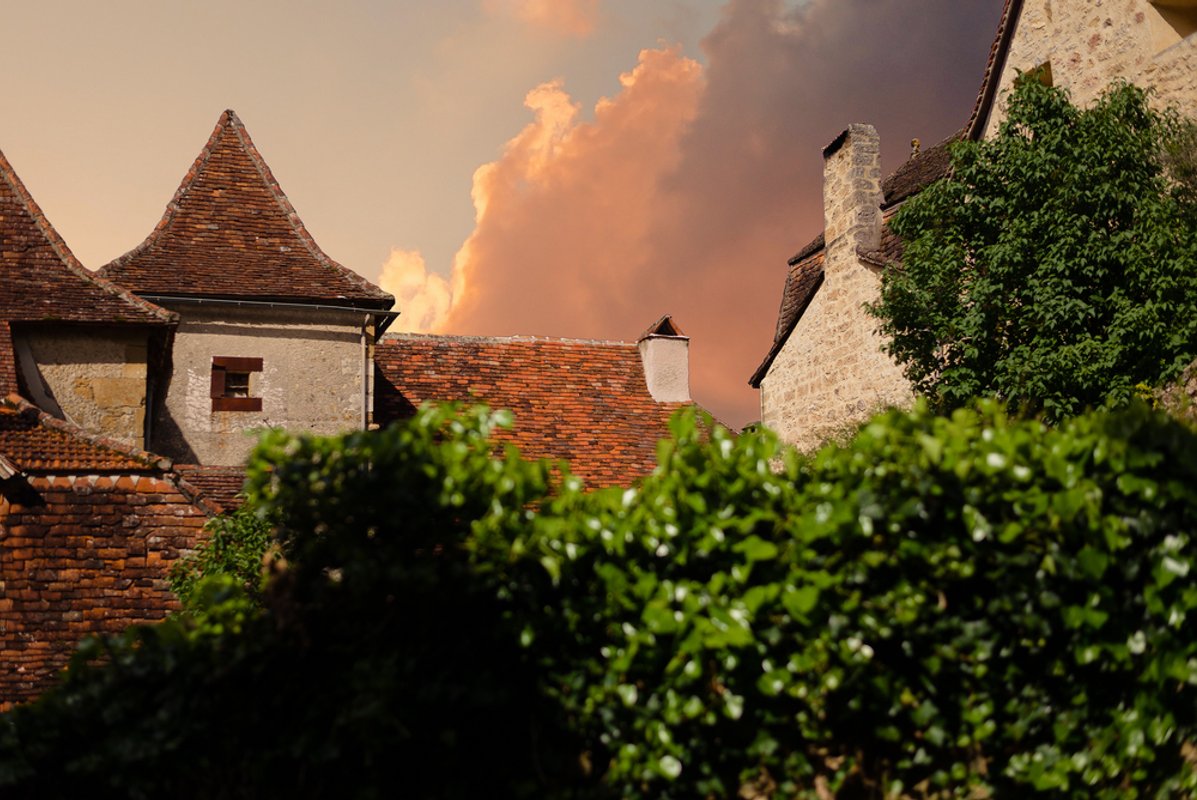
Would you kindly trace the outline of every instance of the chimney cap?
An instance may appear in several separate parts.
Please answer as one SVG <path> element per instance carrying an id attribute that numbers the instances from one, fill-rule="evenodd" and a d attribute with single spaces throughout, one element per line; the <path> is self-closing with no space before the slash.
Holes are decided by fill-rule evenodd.
<path id="1" fill-rule="evenodd" d="M 657 337 L 688 338 L 669 314 L 665 314 L 655 322 L 638 337 L 637 342 L 641 342 L 649 338 Z"/>

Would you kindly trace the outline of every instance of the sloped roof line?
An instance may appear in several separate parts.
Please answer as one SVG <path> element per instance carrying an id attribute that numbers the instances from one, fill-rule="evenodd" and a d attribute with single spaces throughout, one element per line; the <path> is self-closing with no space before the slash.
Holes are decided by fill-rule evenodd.
<path id="1" fill-rule="evenodd" d="M 997 99 L 997 91 L 1013 38 L 1014 30 L 1023 6 L 1023 0 L 1006 0 L 1000 19 L 996 36 L 992 45 L 981 87 L 971 115 L 965 127 L 964 132 L 967 138 L 976 141 L 984 135 L 984 125 L 990 116 L 993 106 Z"/>
<path id="2" fill-rule="evenodd" d="M 314 239 L 254 143 L 246 127 L 233 109 L 226 109 L 219 117 L 211 135 L 187 172 L 156 225 L 140 244 L 103 267 L 100 272 L 119 281 L 130 264 L 150 252 L 169 231 L 196 182 L 205 171 L 223 136 L 229 134 L 235 136 L 238 148 L 247 157 L 293 235 L 298 239 L 307 253 L 322 267 L 331 271 L 339 279 L 347 282 L 361 293 L 353 299 L 375 301 L 382 308 L 390 308 L 395 299 L 391 295 L 327 255 Z"/>
<path id="3" fill-rule="evenodd" d="M 0 179 L 5 182 L 25 213 L 33 223 L 39 234 L 43 237 L 60 264 L 72 275 L 129 305 L 133 314 L 148 317 L 143 322 L 168 324 L 177 322 L 177 315 L 140 298 L 89 270 L 80 263 L 34 199 L 4 153 L 0 150 Z"/>

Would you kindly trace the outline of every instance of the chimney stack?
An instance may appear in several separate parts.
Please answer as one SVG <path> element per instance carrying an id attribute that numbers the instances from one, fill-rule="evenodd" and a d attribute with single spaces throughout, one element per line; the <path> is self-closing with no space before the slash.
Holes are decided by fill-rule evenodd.
<path id="1" fill-rule="evenodd" d="M 847 245 L 853 254 L 857 250 L 874 251 L 880 248 L 882 223 L 881 208 L 883 200 L 881 185 L 880 139 L 874 127 L 863 124 L 852 124 L 824 149 L 824 197 L 825 239 L 830 269 L 833 251 Z"/>
<path id="2" fill-rule="evenodd" d="M 656 402 L 690 402 L 688 351 L 689 339 L 673 321 L 670 315 L 664 315 L 638 338 L 638 345 L 643 365 L 648 390 Z"/>

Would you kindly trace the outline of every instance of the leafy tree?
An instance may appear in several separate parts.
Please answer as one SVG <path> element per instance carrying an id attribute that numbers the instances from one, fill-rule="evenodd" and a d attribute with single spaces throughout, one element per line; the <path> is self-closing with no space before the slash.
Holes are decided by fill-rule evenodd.
<path id="1" fill-rule="evenodd" d="M 251 505 L 244 505 L 235 511 L 212 519 L 205 527 L 205 537 L 194 553 L 180 560 L 172 567 L 169 577 L 172 591 L 177 595 L 184 609 L 195 613 L 210 606 L 209 599 L 204 596 L 206 588 L 215 592 L 216 587 L 229 583 L 240 587 L 251 601 L 260 601 L 264 577 L 263 558 L 274 541 L 273 526 L 268 518 Z"/>
<path id="2" fill-rule="evenodd" d="M 1197 354 L 1197 194 L 1194 190 L 1194 126 L 1171 111 L 1153 111 L 1144 92 L 1128 84 L 1113 85 L 1089 110 L 1075 108 L 1064 91 L 1028 79 L 1017 84 L 1009 100 L 1008 115 L 994 140 L 954 144 L 951 175 L 906 202 L 891 224 L 905 243 L 901 266 L 886 271 L 880 300 L 871 309 L 890 341 L 888 348 L 916 389 L 941 409 L 957 407 L 980 395 L 995 394 L 1015 407 L 1058 420 L 1088 407 L 1117 406 L 1132 397 L 1136 383 L 1156 384 L 1173 376 Z"/>
<path id="3" fill-rule="evenodd" d="M 801 459 L 766 432 L 737 437 L 681 415 L 652 475 L 636 487 L 587 493 L 566 471 L 554 486 L 549 465 L 524 463 L 512 449 L 493 460 L 486 413 L 425 410 L 403 426 L 327 439 L 269 434 L 251 463 L 251 501 L 274 514 L 288 567 L 269 581 L 259 610 L 231 583 L 200 595 L 210 605 L 196 623 L 185 617 L 83 650 L 60 688 L 0 719 L 0 793 L 5 797 L 83 796 L 176 797 L 678 798 L 967 797 L 1123 798 L 1193 796 L 1197 781 L 1186 747 L 1197 741 L 1197 645 L 1190 633 L 1197 593 L 1197 434 L 1144 406 L 1074 418 L 1056 427 L 1012 418 L 989 402 L 939 418 L 922 407 L 877 417 L 851 442 Z"/>

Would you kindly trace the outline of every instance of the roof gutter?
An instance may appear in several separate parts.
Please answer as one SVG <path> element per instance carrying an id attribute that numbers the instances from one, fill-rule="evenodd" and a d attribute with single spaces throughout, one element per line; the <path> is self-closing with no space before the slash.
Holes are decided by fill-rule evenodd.
<path id="1" fill-rule="evenodd" d="M 191 303 L 199 305 L 229 305 L 241 307 L 289 308 L 294 309 L 344 311 L 370 314 L 380 318 L 376 331 L 376 338 L 381 336 L 394 320 L 399 317 L 401 312 L 356 305 L 316 304 L 281 301 L 267 301 L 171 295 L 147 294 L 139 293 L 137 296 L 155 303 L 161 302 L 178 303 Z"/>

